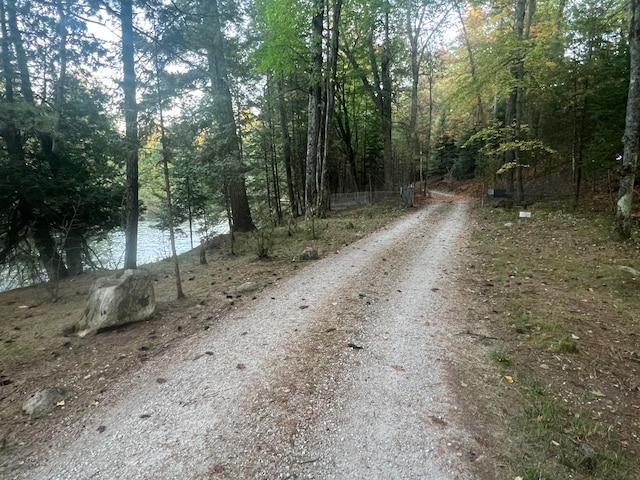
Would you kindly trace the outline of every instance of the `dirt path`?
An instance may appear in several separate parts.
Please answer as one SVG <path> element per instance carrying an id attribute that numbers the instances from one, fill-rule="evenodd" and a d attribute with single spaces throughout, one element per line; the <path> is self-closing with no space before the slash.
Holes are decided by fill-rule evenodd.
<path id="1" fill-rule="evenodd" d="M 16 473 L 16 478 L 53 479 L 182 479 L 231 478 L 470 479 L 467 454 L 478 446 L 457 423 L 456 404 L 446 383 L 445 361 L 453 332 L 460 330 L 460 309 L 453 274 L 466 233 L 467 203 L 433 203 L 367 238 L 321 260 L 281 284 L 258 293 L 256 300 L 170 354 L 149 362 L 132 378 L 122 380 L 111 401 L 99 406 L 89 418 L 52 441 L 46 455 Z"/>

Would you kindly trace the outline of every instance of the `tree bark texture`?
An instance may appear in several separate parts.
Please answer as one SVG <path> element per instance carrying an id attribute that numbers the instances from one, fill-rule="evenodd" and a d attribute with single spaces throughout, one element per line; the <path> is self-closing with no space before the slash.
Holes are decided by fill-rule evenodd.
<path id="1" fill-rule="evenodd" d="M 384 17 L 384 36 L 381 57 L 380 79 L 382 87 L 380 99 L 381 99 L 381 118 L 384 149 L 383 151 L 385 179 L 385 190 L 392 191 L 396 186 L 396 182 L 393 165 L 392 140 L 392 104 L 391 53 L 391 46 L 389 16 L 389 12 L 385 10 Z M 371 53 L 373 56 L 373 43 L 371 43 Z"/>
<path id="2" fill-rule="evenodd" d="M 206 46 L 213 101 L 213 115 L 216 123 L 214 144 L 216 145 L 216 157 L 222 161 L 222 166 L 226 184 L 225 193 L 229 195 L 229 203 L 234 230 L 240 232 L 247 232 L 255 229 L 247 197 L 241 148 L 233 107 L 233 101 L 229 85 L 227 65 L 225 55 L 225 42 L 219 8 L 217 0 L 207 0 L 200 2 L 203 8 L 206 32 L 208 39 Z"/>
<path id="3" fill-rule="evenodd" d="M 125 216 L 126 223 L 125 234 L 125 248 L 124 269 L 137 269 L 137 246 L 139 211 L 139 186 L 138 163 L 138 132 L 136 90 L 136 79 L 134 57 L 134 44 L 133 23 L 132 0 L 121 0 L 121 7 L 122 53 L 125 127 L 126 160 L 126 183 Z"/>
<path id="4" fill-rule="evenodd" d="M 83 274 L 83 266 L 82 257 L 84 250 L 84 244 L 82 235 L 72 229 L 67 234 L 64 243 L 64 248 L 66 264 L 68 272 L 68 275 L 73 276 Z"/>
<path id="5" fill-rule="evenodd" d="M 417 130 L 418 104 L 419 82 L 420 67 L 422 62 L 421 53 L 418 46 L 419 34 L 419 29 L 414 29 L 412 24 L 411 15 L 407 15 L 407 24 L 410 47 L 411 92 L 411 102 L 408 135 L 411 158 L 417 158 L 420 154 L 418 133 Z"/>
<path id="6" fill-rule="evenodd" d="M 631 216 L 633 204 L 635 177 L 639 145 L 640 127 L 640 0 L 628 0 L 629 44 L 630 66 L 629 91 L 627 101 L 624 136 L 623 137 L 624 149 L 621 175 L 615 219 L 615 236 L 622 241 L 631 238 Z"/>
<path id="7" fill-rule="evenodd" d="M 284 82 L 281 76 L 277 81 L 278 95 L 278 107 L 281 132 L 283 144 L 283 157 L 285 168 L 287 187 L 287 191 L 290 207 L 290 212 L 292 216 L 296 217 L 298 213 L 297 201 L 294 188 L 292 167 L 293 157 L 291 141 L 291 137 L 289 131 L 286 110 L 286 103 L 284 89 Z"/>
<path id="8" fill-rule="evenodd" d="M 47 273 L 49 282 L 55 282 L 68 276 L 68 271 L 52 237 L 49 226 L 42 218 L 38 218 L 33 226 L 32 235 L 42 263 Z"/>
<path id="9" fill-rule="evenodd" d="M 460 3 L 456 0 L 456 8 L 462 28 L 463 38 L 466 47 L 470 65 L 472 81 L 477 89 L 477 69 L 470 37 L 469 37 L 462 13 Z M 482 126 L 486 123 L 484 105 L 482 97 L 480 93 L 478 93 L 476 98 L 477 104 L 477 123 Z"/>
<path id="10" fill-rule="evenodd" d="M 332 18 L 330 28 L 330 37 L 328 47 L 327 61 L 328 65 L 328 74 L 326 80 L 326 101 L 324 125 L 324 144 L 321 167 L 318 197 L 318 208 L 322 214 L 329 208 L 328 190 L 326 184 L 326 178 L 329 160 L 330 160 L 334 113 L 336 88 L 337 80 L 337 68 L 341 14 L 343 1 L 341 0 L 336 0 L 333 5 Z"/>
<path id="11" fill-rule="evenodd" d="M 186 297 L 183 291 L 181 277 L 179 261 L 176 248 L 173 209 L 172 193 L 169 170 L 169 165 L 171 157 L 171 152 L 168 145 L 165 126 L 162 102 L 161 88 L 161 80 L 160 78 L 162 69 L 159 60 L 157 50 L 154 57 L 155 65 L 156 81 L 157 104 L 159 112 L 159 120 L 162 154 L 162 162 L 165 192 L 166 196 L 167 213 L 170 241 L 176 286 L 176 295 L 177 299 L 182 299 Z"/>
<path id="12" fill-rule="evenodd" d="M 316 177 L 318 173 L 317 169 L 321 130 L 321 115 L 323 68 L 323 58 L 322 41 L 324 17 L 324 0 L 314 0 L 314 15 L 312 19 L 311 62 L 311 72 L 309 89 L 308 119 L 305 186 L 305 214 L 307 218 L 314 215 L 318 196 Z"/>
<path id="13" fill-rule="evenodd" d="M 510 136 L 507 141 L 519 142 L 522 138 L 523 109 L 524 93 L 523 85 L 525 72 L 524 61 L 524 52 L 519 50 L 515 54 L 511 69 L 515 84 L 509 96 L 509 103 L 507 107 L 506 126 Z M 505 163 L 513 163 L 508 173 L 510 191 L 514 193 L 514 202 L 521 205 L 524 201 L 524 190 L 522 166 L 522 152 L 517 146 L 505 154 Z M 535 8 L 535 0 L 516 0 L 514 32 L 519 40 L 519 45 L 523 48 L 523 41 L 527 39 Z"/>

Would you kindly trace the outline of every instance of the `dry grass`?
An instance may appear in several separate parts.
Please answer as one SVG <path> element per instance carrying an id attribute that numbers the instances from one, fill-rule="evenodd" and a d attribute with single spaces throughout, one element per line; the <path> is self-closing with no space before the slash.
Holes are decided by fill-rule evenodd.
<path id="1" fill-rule="evenodd" d="M 505 443 L 502 461 L 506 470 L 525 479 L 639 479 L 640 464 L 640 279 L 620 269 L 620 265 L 640 269 L 640 242 L 638 236 L 625 244 L 611 241 L 611 215 L 573 213 L 537 204 L 531 218 L 518 218 L 518 212 L 486 208 L 476 210 L 476 229 L 468 269 L 467 285 L 475 305 L 470 311 L 469 322 L 486 330 L 495 340 L 490 347 L 482 347 L 495 366 L 494 384 L 478 387 L 491 390 L 492 403 L 483 411 L 495 424 L 500 424 L 515 441 Z"/>

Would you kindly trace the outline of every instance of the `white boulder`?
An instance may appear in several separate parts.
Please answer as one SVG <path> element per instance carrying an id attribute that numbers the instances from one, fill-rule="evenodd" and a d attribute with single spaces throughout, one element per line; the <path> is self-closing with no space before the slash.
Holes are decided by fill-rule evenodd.
<path id="1" fill-rule="evenodd" d="M 138 270 L 125 270 L 121 276 L 104 277 L 97 280 L 92 288 L 84 311 L 75 328 L 79 336 L 83 337 L 100 329 L 146 320 L 152 316 L 155 310 L 155 296 L 152 277 L 148 273 Z"/>

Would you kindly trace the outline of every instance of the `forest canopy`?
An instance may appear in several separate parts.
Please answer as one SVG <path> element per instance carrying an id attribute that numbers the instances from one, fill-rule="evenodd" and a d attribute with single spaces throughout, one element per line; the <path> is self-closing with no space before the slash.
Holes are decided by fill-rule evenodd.
<path id="1" fill-rule="evenodd" d="M 535 199 L 527 182 L 565 172 L 559 189 L 577 201 L 586 179 L 595 181 L 619 170 L 636 29 L 632 23 L 635 0 L 549 0 L 475 1 L 429 0 L 127 0 L 0 0 L 0 170 L 0 264 L 38 260 L 50 280 L 80 273 L 93 262 L 90 242 L 120 227 L 127 231 L 127 265 L 135 267 L 136 225 L 142 211 L 161 224 L 201 221 L 209 224 L 226 215 L 233 231 L 248 231 L 293 217 L 321 215 L 329 208 L 331 193 L 377 190 L 392 191 L 429 177 L 482 180 L 487 187 L 504 186 L 519 204 Z M 635 179 L 635 164 L 625 163 L 625 172 Z"/>

